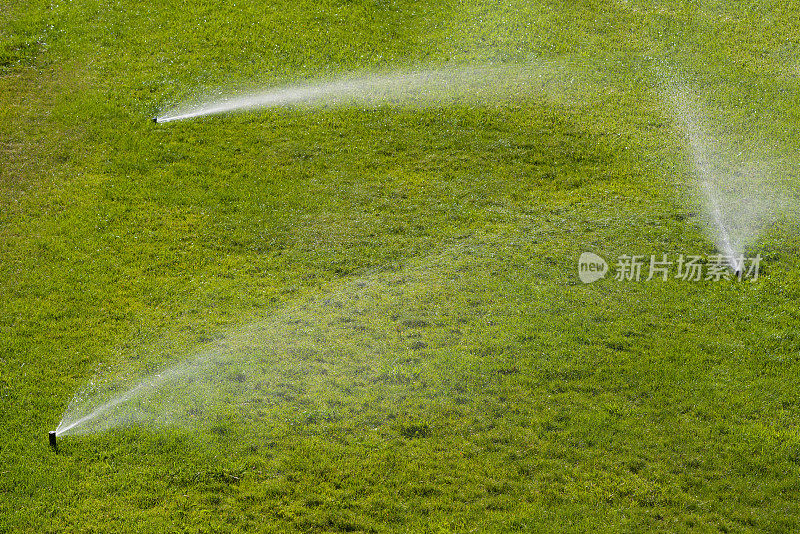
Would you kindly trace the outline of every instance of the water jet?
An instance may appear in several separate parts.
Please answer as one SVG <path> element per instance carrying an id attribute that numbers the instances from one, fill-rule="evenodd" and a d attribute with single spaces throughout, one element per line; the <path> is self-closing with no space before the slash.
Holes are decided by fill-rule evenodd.
<path id="1" fill-rule="evenodd" d="M 353 73 L 329 80 L 308 81 L 294 85 L 277 86 L 251 92 L 231 93 L 222 97 L 217 96 L 206 101 L 186 102 L 160 114 L 153 119 L 157 124 L 231 112 L 294 106 L 352 106 L 375 107 L 382 105 L 439 106 L 457 102 L 483 103 L 489 101 L 512 100 L 532 94 L 548 94 L 557 89 L 559 98 L 563 98 L 563 88 L 573 83 L 567 75 L 569 70 L 558 64 L 539 61 L 514 64 L 489 64 L 376 73 Z"/>

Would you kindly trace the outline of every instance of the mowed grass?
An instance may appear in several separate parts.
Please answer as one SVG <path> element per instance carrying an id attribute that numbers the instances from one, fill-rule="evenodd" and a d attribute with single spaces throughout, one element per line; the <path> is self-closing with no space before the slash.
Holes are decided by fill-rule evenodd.
<path id="1" fill-rule="evenodd" d="M 712 254 L 690 186 L 690 160 L 659 92 L 658 74 L 685 79 L 730 125 L 730 140 L 759 140 L 790 162 L 797 143 L 798 9 L 790 3 L 652 2 L 407 2 L 398 0 L 165 5 L 101 2 L 0 2 L 0 458 L 0 531 L 20 531 L 307 531 L 789 531 L 798 528 L 800 441 L 797 221 L 781 218 L 750 246 L 765 259 L 761 278 L 754 282 L 578 282 L 577 257 L 588 249 L 612 261 L 621 254 Z M 355 325 L 387 324 L 393 352 L 369 354 L 349 338 L 337 339 L 354 358 L 307 367 L 332 374 L 286 380 L 266 411 L 221 404 L 200 427 L 130 428 L 62 439 L 59 455 L 48 449 L 46 433 L 56 426 L 73 395 L 95 377 L 190 358 L 209 341 L 376 275 L 392 290 L 374 316 L 353 314 Z M 156 126 L 148 119 L 174 102 L 227 88 L 268 86 L 343 72 L 530 60 L 562 61 L 575 73 L 562 85 L 517 100 L 421 109 L 397 107 L 268 110 Z M 329 380 L 331 389 L 308 401 L 302 383 Z M 320 332 L 337 314 L 318 311 L 303 318 Z M 370 381 L 349 370 L 362 362 Z M 248 381 L 246 365 L 232 376 Z"/>

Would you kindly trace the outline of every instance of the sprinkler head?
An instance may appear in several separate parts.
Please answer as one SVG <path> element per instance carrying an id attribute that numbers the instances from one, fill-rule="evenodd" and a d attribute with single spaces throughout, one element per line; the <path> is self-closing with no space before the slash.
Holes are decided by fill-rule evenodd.
<path id="1" fill-rule="evenodd" d="M 152 120 L 153 123 L 158 123 L 158 117 L 153 117 Z"/>
<path id="2" fill-rule="evenodd" d="M 50 431 L 49 434 L 49 443 L 52 449 L 56 452 L 58 452 L 58 448 L 56 438 L 56 431 Z"/>
<path id="3" fill-rule="evenodd" d="M 731 269 L 733 273 L 735 278 L 741 280 L 743 273 L 743 265 L 742 261 L 736 260 L 732 260 L 730 263 Z"/>

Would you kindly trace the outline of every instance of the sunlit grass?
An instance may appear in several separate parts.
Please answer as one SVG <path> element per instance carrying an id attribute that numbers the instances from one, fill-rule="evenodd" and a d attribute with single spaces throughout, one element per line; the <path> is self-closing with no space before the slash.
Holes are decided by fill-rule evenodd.
<path id="1" fill-rule="evenodd" d="M 165 4 L 75 2 L 15 4 L 0 14 L 0 417 L 0 531 L 337 531 L 690 530 L 785 531 L 798 528 L 798 326 L 797 225 L 789 216 L 767 226 L 749 250 L 764 257 L 764 275 L 755 283 L 577 281 L 576 258 L 587 249 L 612 260 L 622 254 L 712 254 L 696 199 L 689 192 L 690 158 L 653 76 L 665 71 L 683 80 L 732 130 L 718 132 L 732 142 L 762 139 L 789 170 L 797 140 L 797 10 L 789 4 L 602 1 L 419 4 L 405 1 Z M 572 71 L 553 92 L 514 101 L 414 109 L 396 106 L 269 110 L 156 126 L 148 119 L 176 102 L 217 92 L 425 65 L 516 63 L 531 60 L 558 61 Z M 190 411 L 181 424 L 123 427 L 62 439 L 58 456 L 48 449 L 46 435 L 89 381 L 124 382 L 193 358 L 209 346 L 265 323 L 282 327 L 246 338 L 248 357 L 226 359 L 213 405 Z M 270 367 L 269 341 L 306 347 Z M 302 335 L 283 321 L 291 309 L 301 309 Z M 340 309 L 324 305 L 337 292 L 346 294 Z"/>

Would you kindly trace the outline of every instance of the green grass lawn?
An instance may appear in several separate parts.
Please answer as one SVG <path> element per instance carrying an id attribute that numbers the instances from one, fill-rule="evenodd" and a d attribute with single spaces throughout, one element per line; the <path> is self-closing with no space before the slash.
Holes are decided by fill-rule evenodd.
<path id="1" fill-rule="evenodd" d="M 789 204 L 800 202 L 796 148 L 800 143 L 800 4 L 764 0 L 746 3 L 624 0 L 415 2 L 408 0 L 249 1 L 169 3 L 0 1 L 0 532 L 230 532 L 789 531 L 800 529 L 800 229 L 793 215 L 778 217 L 752 240 L 746 252 L 764 257 L 758 281 L 578 281 L 577 257 L 590 250 L 612 262 L 621 254 L 714 254 L 714 244 L 692 186 L 692 159 L 661 91 L 664 76 L 679 80 L 698 95 L 730 150 L 779 161 Z M 526 62 L 561 66 L 545 90 L 518 98 L 417 108 L 404 106 L 284 108 L 153 125 L 149 118 L 176 103 L 220 92 L 368 72 Z M 73 398 L 91 383 L 127 383 L 151 370 L 198 359 L 226 342 L 226 356 L 158 400 L 177 409 L 169 423 L 125 426 L 61 438 L 58 455 L 46 443 Z"/>

